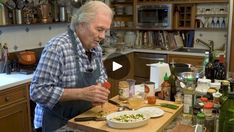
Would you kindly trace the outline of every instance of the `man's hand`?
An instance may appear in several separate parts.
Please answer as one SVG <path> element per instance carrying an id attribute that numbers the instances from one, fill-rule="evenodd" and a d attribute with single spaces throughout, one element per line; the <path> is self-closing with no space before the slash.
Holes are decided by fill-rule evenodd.
<path id="1" fill-rule="evenodd" d="M 106 102 L 107 102 L 109 93 L 110 93 L 110 91 L 99 84 L 95 85 L 93 85 L 86 88 L 84 88 L 83 95 L 82 95 L 84 99 L 85 100 L 93 102 L 95 102 L 95 104 L 102 104 Z"/>

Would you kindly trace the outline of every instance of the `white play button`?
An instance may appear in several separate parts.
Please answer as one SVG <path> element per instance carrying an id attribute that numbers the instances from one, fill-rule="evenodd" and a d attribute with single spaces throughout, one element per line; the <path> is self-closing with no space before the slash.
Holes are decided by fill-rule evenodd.
<path id="1" fill-rule="evenodd" d="M 114 60 L 112 63 L 112 71 L 115 71 L 121 68 L 122 68 L 122 64 L 121 66 L 120 64 L 115 62 Z"/>

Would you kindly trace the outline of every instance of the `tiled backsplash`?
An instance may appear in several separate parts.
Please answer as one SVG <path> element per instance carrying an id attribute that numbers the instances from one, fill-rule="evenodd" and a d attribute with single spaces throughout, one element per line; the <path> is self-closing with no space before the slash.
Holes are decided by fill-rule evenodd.
<path id="1" fill-rule="evenodd" d="M 9 52 L 22 51 L 22 50 L 31 49 L 37 48 L 44 47 L 44 46 L 48 40 L 57 35 L 67 30 L 67 23 L 63 23 L 59 24 L 53 24 L 39 25 L 19 26 L 14 26 L 0 27 L 1 34 L 0 35 L 0 43 L 6 43 L 8 44 Z M 17 50 L 16 48 L 17 46 Z"/>

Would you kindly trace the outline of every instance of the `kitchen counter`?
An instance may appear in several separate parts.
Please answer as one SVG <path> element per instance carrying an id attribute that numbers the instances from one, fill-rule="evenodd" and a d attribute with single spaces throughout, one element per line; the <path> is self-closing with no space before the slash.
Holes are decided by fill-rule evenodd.
<path id="1" fill-rule="evenodd" d="M 22 84 L 30 82 L 32 78 L 33 74 L 26 75 L 24 74 L 13 72 L 12 73 L 8 75 L 9 74 L 4 73 L 0 73 L 0 90 L 4 90 L 4 89 L 16 86 Z"/>
<path id="2" fill-rule="evenodd" d="M 124 54 L 122 55 L 131 53 L 135 52 L 150 53 L 165 54 L 169 54 L 180 55 L 195 56 L 200 56 L 202 57 L 206 54 L 199 53 L 183 52 L 174 51 L 168 50 L 152 49 L 126 49 L 120 52 L 115 52 L 107 53 L 107 54 L 103 56 L 103 60 L 107 59 L 109 55 L 113 54 L 111 53 L 115 53 Z"/>
<path id="3" fill-rule="evenodd" d="M 8 75 L 5 73 L 0 73 L 0 90 L 1 90 L 18 85 L 29 82 L 31 81 L 33 74 L 26 75 L 18 73 L 14 73 L 14 72 Z M 196 56 L 204 56 L 203 54 L 199 53 L 180 52 L 173 51 L 169 51 L 157 49 L 127 49 L 118 53 L 125 54 L 127 54 L 135 52 L 150 53 L 167 54 L 185 55 Z M 104 57 L 103 55 L 103 60 L 107 59 L 108 57 L 111 53 L 107 53 Z"/>

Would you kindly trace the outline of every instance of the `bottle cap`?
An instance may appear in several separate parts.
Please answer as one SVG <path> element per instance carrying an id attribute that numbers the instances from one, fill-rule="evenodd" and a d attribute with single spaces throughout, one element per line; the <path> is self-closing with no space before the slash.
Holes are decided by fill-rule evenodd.
<path id="1" fill-rule="evenodd" d="M 205 102 L 204 108 L 207 109 L 212 109 L 213 107 L 213 103 L 209 102 L 207 102 L 206 104 Z"/>
<path id="2" fill-rule="evenodd" d="M 222 83 L 222 85 L 229 85 L 229 81 L 227 80 L 223 80 Z"/>
<path id="3" fill-rule="evenodd" d="M 205 97 L 201 97 L 200 100 L 203 102 L 207 102 L 208 100 L 209 99 Z"/>
<path id="4" fill-rule="evenodd" d="M 169 79 L 168 75 L 166 74 L 168 73 L 165 73 L 164 80 L 168 81 Z"/>
<path id="5" fill-rule="evenodd" d="M 197 115 L 197 118 L 200 119 L 205 119 L 205 114 L 203 112 L 199 112 Z"/>

